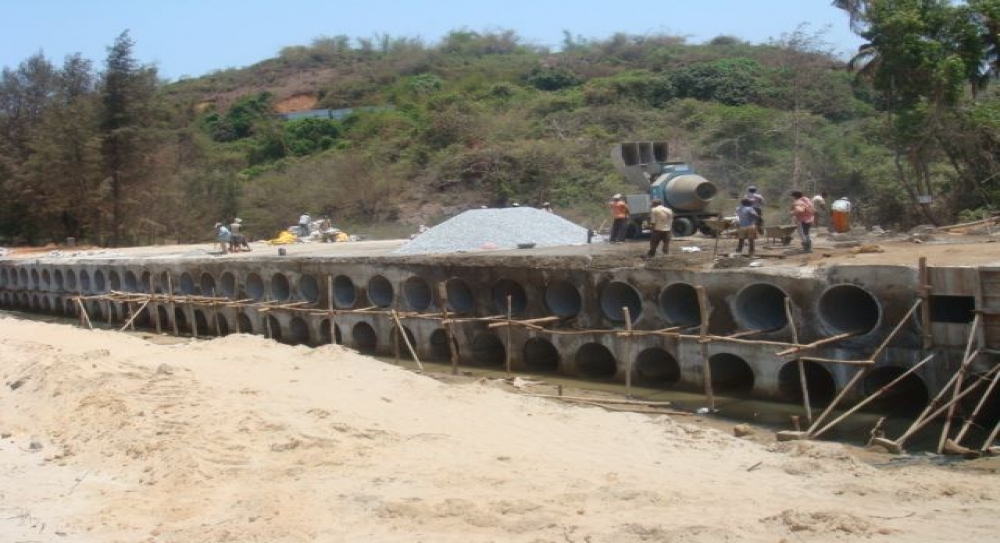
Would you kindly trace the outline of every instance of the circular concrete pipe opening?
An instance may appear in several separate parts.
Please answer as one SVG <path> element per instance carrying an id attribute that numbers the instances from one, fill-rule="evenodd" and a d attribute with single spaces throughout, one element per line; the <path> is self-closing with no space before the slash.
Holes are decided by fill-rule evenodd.
<path id="1" fill-rule="evenodd" d="M 58 314 L 62 314 L 66 313 L 66 309 L 64 304 L 64 300 L 60 297 L 56 297 L 54 301 L 53 311 Z M 142 311 L 146 311 L 145 309 Z"/>
<path id="2" fill-rule="evenodd" d="M 309 345 L 311 341 L 311 335 L 308 325 L 305 320 L 300 317 L 294 317 L 290 320 L 289 327 L 289 332 L 286 339 L 286 343 L 293 345 Z"/>
<path id="3" fill-rule="evenodd" d="M 124 275 L 124 291 L 131 293 L 140 292 L 140 288 L 138 280 L 134 272 L 130 270 L 127 270 Z"/>
<path id="4" fill-rule="evenodd" d="M 434 330 L 429 338 L 431 360 L 442 362 L 447 362 L 451 360 L 451 352 L 452 347 L 445 329 L 439 329 Z"/>
<path id="5" fill-rule="evenodd" d="M 79 285 L 82 292 L 89 294 L 93 292 L 92 290 L 91 281 L 89 273 L 85 270 L 81 270 L 79 273 Z"/>
<path id="6" fill-rule="evenodd" d="M 269 338 L 281 343 L 285 343 L 284 336 L 279 320 L 273 315 L 265 315 L 265 330 Z"/>
<path id="7" fill-rule="evenodd" d="M 511 306 L 511 315 L 518 315 L 524 312 L 527 306 L 527 297 L 524 289 L 518 282 L 508 279 L 501 279 L 494 284 L 491 290 L 491 297 L 496 314 L 506 314 L 507 310 L 507 300 L 509 295 Z"/>
<path id="8" fill-rule="evenodd" d="M 103 293 L 107 291 L 107 284 L 104 272 L 99 269 L 94 271 L 93 278 L 93 291 L 96 293 Z"/>
<path id="9" fill-rule="evenodd" d="M 338 275 L 333 279 L 334 301 L 337 308 L 351 308 L 357 303 L 357 291 L 354 283 L 349 277 L 342 275 Z M 374 330 L 371 332 L 374 334 Z"/>
<path id="10" fill-rule="evenodd" d="M 375 275 L 370 278 L 368 282 L 368 297 L 371 303 L 378 307 L 391 307 L 394 301 L 394 289 L 392 283 L 385 277 L 381 275 Z"/>
<path id="11" fill-rule="evenodd" d="M 417 276 L 411 276 L 402 284 L 402 291 L 407 307 L 415 311 L 424 311 L 429 308 L 433 300 L 432 292 L 429 284 L 424 278 Z"/>
<path id="12" fill-rule="evenodd" d="M 60 292 L 63 291 L 65 283 L 64 282 L 64 276 L 62 270 L 58 269 L 53 272 L 54 286 L 55 290 Z"/>
<path id="13" fill-rule="evenodd" d="M 31 294 L 29 301 L 29 309 L 36 311 L 40 310 L 41 306 L 40 299 L 37 294 Z"/>
<path id="14" fill-rule="evenodd" d="M 406 340 L 408 340 L 415 350 L 418 348 L 416 341 L 416 338 L 411 330 L 405 326 L 402 327 L 403 334 L 405 334 L 405 340 L 397 326 L 394 326 L 391 332 L 394 344 L 394 349 L 398 348 L 399 356 L 402 358 L 413 360 L 413 356 L 406 344 Z"/>
<path id="15" fill-rule="evenodd" d="M 565 318 L 575 317 L 580 312 L 582 305 L 582 299 L 578 288 L 571 282 L 564 280 L 553 280 L 546 286 L 545 295 L 545 302 L 551 313 L 554 315 Z"/>
<path id="16" fill-rule="evenodd" d="M 193 295 L 198 294 L 193 276 L 187 272 L 183 272 L 180 277 L 179 287 L 181 295 Z"/>
<path id="17" fill-rule="evenodd" d="M 632 323 L 637 321 L 642 310 L 642 303 L 640 294 L 635 288 L 625 282 L 609 282 L 601 292 L 600 301 L 602 312 L 608 320 L 618 323 L 624 323 L 626 319 L 624 308 L 628 308 Z"/>
<path id="18" fill-rule="evenodd" d="M 40 288 L 40 278 L 38 270 L 33 267 L 30 272 L 31 288 L 36 289 Z"/>
<path id="19" fill-rule="evenodd" d="M 836 396 L 836 385 L 833 375 L 821 364 L 810 361 L 804 361 L 803 365 L 807 390 L 811 404 L 818 405 L 826 405 Z M 803 398 L 799 367 L 798 362 L 792 361 L 783 365 L 779 371 L 778 380 L 779 392 L 784 399 L 791 402 L 801 402 Z"/>
<path id="20" fill-rule="evenodd" d="M 230 329 L 228 320 L 223 314 L 216 312 L 213 314 L 212 325 L 212 329 L 211 333 L 216 333 L 216 326 L 217 328 L 217 333 L 220 337 L 230 335 Z"/>
<path id="21" fill-rule="evenodd" d="M 737 355 L 726 353 L 718 353 L 709 358 L 713 389 L 717 392 L 721 392 L 733 394 L 744 394 L 749 393 L 753 390 L 755 377 L 752 369 L 746 361 Z"/>
<path id="22" fill-rule="evenodd" d="M 103 305 L 96 300 L 93 300 L 86 304 L 87 310 L 89 317 L 92 322 L 104 322 L 107 318 Z M 26 301 L 25 306 L 30 308 L 30 301 Z"/>
<path id="23" fill-rule="evenodd" d="M 218 296 L 216 282 L 214 276 L 208 272 L 202 272 L 200 279 L 200 290 L 202 295 L 212 297 Z"/>
<path id="24" fill-rule="evenodd" d="M 50 313 L 52 311 L 52 307 L 51 302 L 47 295 L 41 298 L 41 310 L 46 313 Z"/>
<path id="25" fill-rule="evenodd" d="M 29 275 L 27 269 L 21 268 L 18 275 L 19 285 L 23 288 L 30 288 Z"/>
<path id="26" fill-rule="evenodd" d="M 469 285 L 462 278 L 452 277 L 445 282 L 449 310 L 456 312 L 466 314 L 473 314 L 475 311 L 475 304 L 473 292 Z"/>
<path id="27" fill-rule="evenodd" d="M 488 366 L 495 366 L 504 364 L 506 357 L 506 350 L 503 343 L 497 336 L 490 333 L 481 332 L 475 336 L 471 345 L 473 359 L 477 364 Z"/>
<path id="28" fill-rule="evenodd" d="M 41 288 L 46 290 L 51 288 L 51 272 L 47 269 L 43 269 L 41 273 Z"/>
<path id="29" fill-rule="evenodd" d="M 121 281 L 119 273 L 115 270 L 111 270 L 108 275 L 108 286 L 110 290 L 115 291 L 122 291 L 121 285 Z"/>
<path id="30" fill-rule="evenodd" d="M 6 287 L 8 283 L 8 272 L 7 268 L 0 268 L 0 287 Z"/>
<path id="31" fill-rule="evenodd" d="M 895 416 L 912 416 L 920 413 L 929 401 L 929 392 L 923 380 L 915 374 L 910 374 L 901 381 L 883 393 L 866 406 L 865 410 Z M 873 369 L 869 375 L 864 378 L 862 391 L 866 397 L 871 395 L 904 373 L 906 368 L 895 366 L 881 366 Z"/>
<path id="32" fill-rule="evenodd" d="M 197 308 L 194 312 L 195 327 L 196 331 L 196 336 L 205 337 L 214 334 L 214 327 L 210 327 L 209 323 L 203 311 Z"/>
<path id="33" fill-rule="evenodd" d="M 672 326 L 695 326 L 701 323 L 701 311 L 696 287 L 686 283 L 673 283 L 663 288 L 658 297 L 659 308 L 667 323 Z"/>
<path id="34" fill-rule="evenodd" d="M 71 269 L 66 271 L 66 289 L 72 292 L 77 292 L 77 277 L 75 272 Z"/>
<path id="35" fill-rule="evenodd" d="M 148 271 L 144 271 L 141 277 L 139 291 L 142 292 L 151 293 L 154 287 L 151 281 L 151 273 Z"/>
<path id="36" fill-rule="evenodd" d="M 246 333 L 250 334 L 254 333 L 253 321 L 247 314 L 243 313 L 239 313 L 237 317 L 237 331 L 240 333 Z"/>
<path id="37" fill-rule="evenodd" d="M 818 313 L 820 321 L 827 330 L 834 334 L 852 332 L 867 333 L 873 330 L 878 324 L 881 314 L 881 307 L 873 295 L 863 288 L 849 284 L 840 284 L 829 287 L 821 294 L 818 304 Z"/>
<path id="38" fill-rule="evenodd" d="M 373 327 L 369 324 L 365 322 L 359 322 L 352 327 L 352 346 L 361 353 L 368 354 L 374 354 L 377 349 L 377 335 Z"/>
<path id="39" fill-rule="evenodd" d="M 236 279 L 234 274 L 230 272 L 224 272 L 221 277 L 219 285 L 221 294 L 225 297 L 231 299 L 235 299 L 236 289 Z"/>
<path id="40" fill-rule="evenodd" d="M 577 373 L 583 377 L 592 378 L 613 378 L 617 371 L 617 364 L 614 356 L 610 350 L 602 344 L 596 343 L 586 343 L 576 353 L 574 358 Z"/>
<path id="41" fill-rule="evenodd" d="M 158 283 L 157 288 L 157 293 L 172 294 L 171 289 L 176 285 L 172 282 L 171 275 L 165 271 L 160 274 Z"/>
<path id="42" fill-rule="evenodd" d="M 535 337 L 527 340 L 523 347 L 522 354 L 525 365 L 528 369 L 539 371 L 549 371 L 554 372 L 559 370 L 560 354 L 554 345 L 550 342 L 544 339 Z"/>
<path id="43" fill-rule="evenodd" d="M 169 313 L 166 307 L 162 305 L 158 305 L 156 311 L 157 317 L 161 325 L 164 329 L 169 328 L 171 322 Z"/>
<path id="44" fill-rule="evenodd" d="M 676 384 L 680 379 L 681 374 L 679 365 L 675 357 L 663 348 L 654 347 L 642 350 L 636 358 L 634 370 L 636 379 L 638 384 L 669 386 Z"/>
<path id="45" fill-rule="evenodd" d="M 331 344 L 330 319 L 323 319 L 320 324 L 320 344 L 323 345 Z M 333 335 L 336 340 L 336 344 L 341 345 L 343 344 L 343 339 L 340 327 L 334 323 Z"/>
<path id="46" fill-rule="evenodd" d="M 314 304 L 319 302 L 321 297 L 318 282 L 314 275 L 303 275 L 299 277 L 298 286 L 298 291 L 303 301 L 304 301 Z"/>
<path id="47" fill-rule="evenodd" d="M 281 302 L 286 302 L 290 300 L 291 294 L 290 284 L 288 278 L 282 273 L 275 273 L 271 279 L 271 290 L 274 300 Z"/>
<path id="48" fill-rule="evenodd" d="M 177 325 L 179 332 L 183 334 L 190 330 L 186 313 L 182 307 L 176 307 L 174 311 L 174 319 Z"/>
<path id="49" fill-rule="evenodd" d="M 247 276 L 246 283 L 247 294 L 255 301 L 262 301 L 265 297 L 265 288 L 263 279 L 256 273 L 251 273 Z"/>
<path id="50" fill-rule="evenodd" d="M 736 298 L 734 313 L 736 317 L 749 330 L 776 330 L 786 327 L 788 322 L 785 306 L 786 293 L 774 285 L 766 283 L 755 283 L 747 286 L 740 290 Z"/>

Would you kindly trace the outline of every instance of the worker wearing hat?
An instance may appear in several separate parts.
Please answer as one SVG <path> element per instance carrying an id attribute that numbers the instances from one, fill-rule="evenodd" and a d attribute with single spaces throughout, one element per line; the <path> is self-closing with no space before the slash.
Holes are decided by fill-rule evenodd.
<path id="1" fill-rule="evenodd" d="M 629 207 L 620 193 L 613 196 L 609 207 L 612 215 L 612 224 L 609 241 L 612 243 L 621 243 L 624 241 L 629 214 Z"/>
<path id="2" fill-rule="evenodd" d="M 747 192 L 742 198 L 751 200 L 751 207 L 757 212 L 757 229 L 759 234 L 763 235 L 764 231 L 763 226 L 764 222 L 763 217 L 763 206 L 765 202 L 764 198 L 758 191 L 757 187 L 755 185 L 751 185 L 747 188 Z"/>

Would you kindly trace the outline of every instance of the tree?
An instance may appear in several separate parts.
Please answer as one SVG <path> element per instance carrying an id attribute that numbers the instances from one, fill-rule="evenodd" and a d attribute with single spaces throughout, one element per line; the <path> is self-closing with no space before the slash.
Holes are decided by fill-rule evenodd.
<path id="1" fill-rule="evenodd" d="M 102 137 L 102 152 L 105 179 L 109 185 L 111 245 L 118 246 L 124 241 L 123 234 L 128 222 L 137 218 L 137 211 L 149 202 L 142 202 L 142 189 L 150 180 L 145 163 L 152 151 L 153 109 L 157 82 L 155 68 L 140 65 L 133 55 L 134 42 L 126 31 L 120 34 L 108 51 L 101 86 L 101 98 L 102 104 L 100 128 Z"/>
<path id="2" fill-rule="evenodd" d="M 997 0 L 984 0 L 968 5 L 953 5 L 949 0 L 836 0 L 833 4 L 849 13 L 853 30 L 867 40 L 850 63 L 858 75 L 859 81 L 874 87 L 879 93 L 891 127 L 889 145 L 894 149 L 898 180 L 905 191 L 932 223 L 938 224 L 939 220 L 932 211 L 930 197 L 943 187 L 933 172 L 932 163 L 950 143 L 952 119 L 961 113 L 961 107 L 967 96 L 963 89 L 980 90 L 987 80 L 984 76 L 990 65 L 991 55 L 990 29 L 983 26 Z M 977 4 L 987 15 L 976 11 Z"/>

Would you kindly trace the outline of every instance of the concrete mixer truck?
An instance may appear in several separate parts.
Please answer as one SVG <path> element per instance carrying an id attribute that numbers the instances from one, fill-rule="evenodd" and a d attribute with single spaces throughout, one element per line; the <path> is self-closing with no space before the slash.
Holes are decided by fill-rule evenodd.
<path id="1" fill-rule="evenodd" d="M 612 160 L 616 168 L 632 186 L 642 189 L 641 193 L 625 195 L 631 212 L 626 234 L 630 238 L 636 238 L 648 232 L 651 200 L 659 198 L 674 211 L 673 235 L 679 237 L 689 236 L 699 231 L 707 235 L 716 235 L 715 229 L 705 221 L 718 218 L 718 213 L 708 210 L 709 205 L 718 193 L 717 185 L 696 174 L 691 166 L 684 162 L 668 162 L 668 143 L 659 141 L 621 143 L 612 148 Z"/>

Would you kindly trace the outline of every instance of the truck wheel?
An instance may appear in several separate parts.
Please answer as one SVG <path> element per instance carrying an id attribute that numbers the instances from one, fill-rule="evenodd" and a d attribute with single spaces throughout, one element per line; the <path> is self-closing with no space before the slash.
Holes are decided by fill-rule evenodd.
<path id="1" fill-rule="evenodd" d="M 642 229 L 641 224 L 634 222 L 629 222 L 626 227 L 625 234 L 626 239 L 634 240 L 640 238 L 642 234 Z"/>
<path id="2" fill-rule="evenodd" d="M 719 232 L 707 223 L 702 223 L 698 225 L 698 230 L 705 236 L 713 238 L 718 237 Z"/>
<path id="3" fill-rule="evenodd" d="M 688 218 L 678 218 L 673 221 L 672 228 L 672 232 L 675 237 L 686 237 L 694 234 L 696 230 L 694 222 Z"/>

